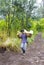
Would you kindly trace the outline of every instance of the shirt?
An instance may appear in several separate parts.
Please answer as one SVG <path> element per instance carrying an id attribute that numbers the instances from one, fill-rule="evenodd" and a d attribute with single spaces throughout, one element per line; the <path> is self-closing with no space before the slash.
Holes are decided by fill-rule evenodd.
<path id="1" fill-rule="evenodd" d="M 21 35 L 22 43 L 27 43 L 27 35 L 26 34 L 23 34 Z"/>

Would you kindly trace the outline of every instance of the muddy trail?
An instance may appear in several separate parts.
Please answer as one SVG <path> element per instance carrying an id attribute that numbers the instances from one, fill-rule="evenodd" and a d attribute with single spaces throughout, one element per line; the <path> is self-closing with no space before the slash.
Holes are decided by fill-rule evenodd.
<path id="1" fill-rule="evenodd" d="M 18 54 L 14 52 L 10 51 L 5 51 L 4 53 L 0 53 L 0 65 L 44 65 L 44 40 L 41 35 L 41 33 L 40 33 L 35 37 L 35 41 L 34 39 L 33 44 L 29 45 L 28 47 L 25 55 L 21 55 L 21 53 L 18 53 Z"/>

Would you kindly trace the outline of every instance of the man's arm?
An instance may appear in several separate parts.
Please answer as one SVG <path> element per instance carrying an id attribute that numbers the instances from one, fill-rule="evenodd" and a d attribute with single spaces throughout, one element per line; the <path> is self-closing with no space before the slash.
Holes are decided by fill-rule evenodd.
<path id="1" fill-rule="evenodd" d="M 26 32 L 27 37 L 31 37 L 32 35 L 33 34 L 27 33 Z"/>

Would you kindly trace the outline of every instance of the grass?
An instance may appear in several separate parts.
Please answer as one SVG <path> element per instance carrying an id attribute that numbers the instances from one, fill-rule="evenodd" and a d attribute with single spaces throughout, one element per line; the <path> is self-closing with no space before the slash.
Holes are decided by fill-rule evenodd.
<path id="1" fill-rule="evenodd" d="M 44 38 L 44 32 L 42 32 L 42 38 Z"/>
<path id="2" fill-rule="evenodd" d="M 9 38 L 2 44 L 12 51 L 19 52 L 20 50 L 20 40 L 17 38 Z"/>
<path id="3" fill-rule="evenodd" d="M 1 46 L 5 47 L 12 51 L 16 52 L 20 52 L 21 51 L 20 47 L 21 41 L 19 38 L 7 38 L 6 41 L 0 43 L 0 47 Z M 33 40 L 33 38 L 28 38 L 28 42 L 31 43 Z"/>
<path id="4" fill-rule="evenodd" d="M 17 38 L 13 37 L 7 37 L 6 34 L 1 34 L 0 36 L 3 38 L 0 42 L 0 46 L 2 46 L 6 47 L 10 50 L 17 52 L 20 52 L 21 51 L 20 47 L 21 39 L 20 39 L 16 37 Z M 29 45 L 30 44 L 34 41 L 34 38 L 37 33 L 33 34 L 31 38 L 28 38 Z"/>

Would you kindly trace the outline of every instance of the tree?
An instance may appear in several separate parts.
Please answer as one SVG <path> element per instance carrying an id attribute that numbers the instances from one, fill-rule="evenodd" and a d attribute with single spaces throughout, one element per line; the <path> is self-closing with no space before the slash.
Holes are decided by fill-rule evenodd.
<path id="1" fill-rule="evenodd" d="M 44 19 L 44 0 L 42 0 L 43 2 L 43 7 L 42 11 L 43 17 Z"/>
<path id="2" fill-rule="evenodd" d="M 8 27 L 7 26 L 8 31 L 9 32 L 7 32 L 10 37 L 10 33 L 11 31 L 12 25 L 14 25 L 14 28 L 17 28 L 17 24 L 20 25 L 17 23 L 16 22 L 18 21 L 19 21 L 19 22 L 21 26 L 21 28 L 19 29 L 26 28 L 27 30 L 28 26 L 29 26 L 31 25 L 27 25 L 30 23 L 28 19 L 32 17 L 31 14 L 32 16 L 32 11 L 37 7 L 35 6 L 36 0 L 28 0 L 30 1 L 26 0 L 2 0 L 4 1 L 1 0 L 0 1 L 2 4 L 0 4 L 1 5 L 1 9 L 0 7 L 1 11 L 0 12 L 5 16 Z M 14 23 L 15 24 L 13 24 L 13 23 Z M 15 29 L 15 30 L 16 30 L 17 29 Z M 17 19 L 18 19 L 18 20 L 17 20 Z"/>

